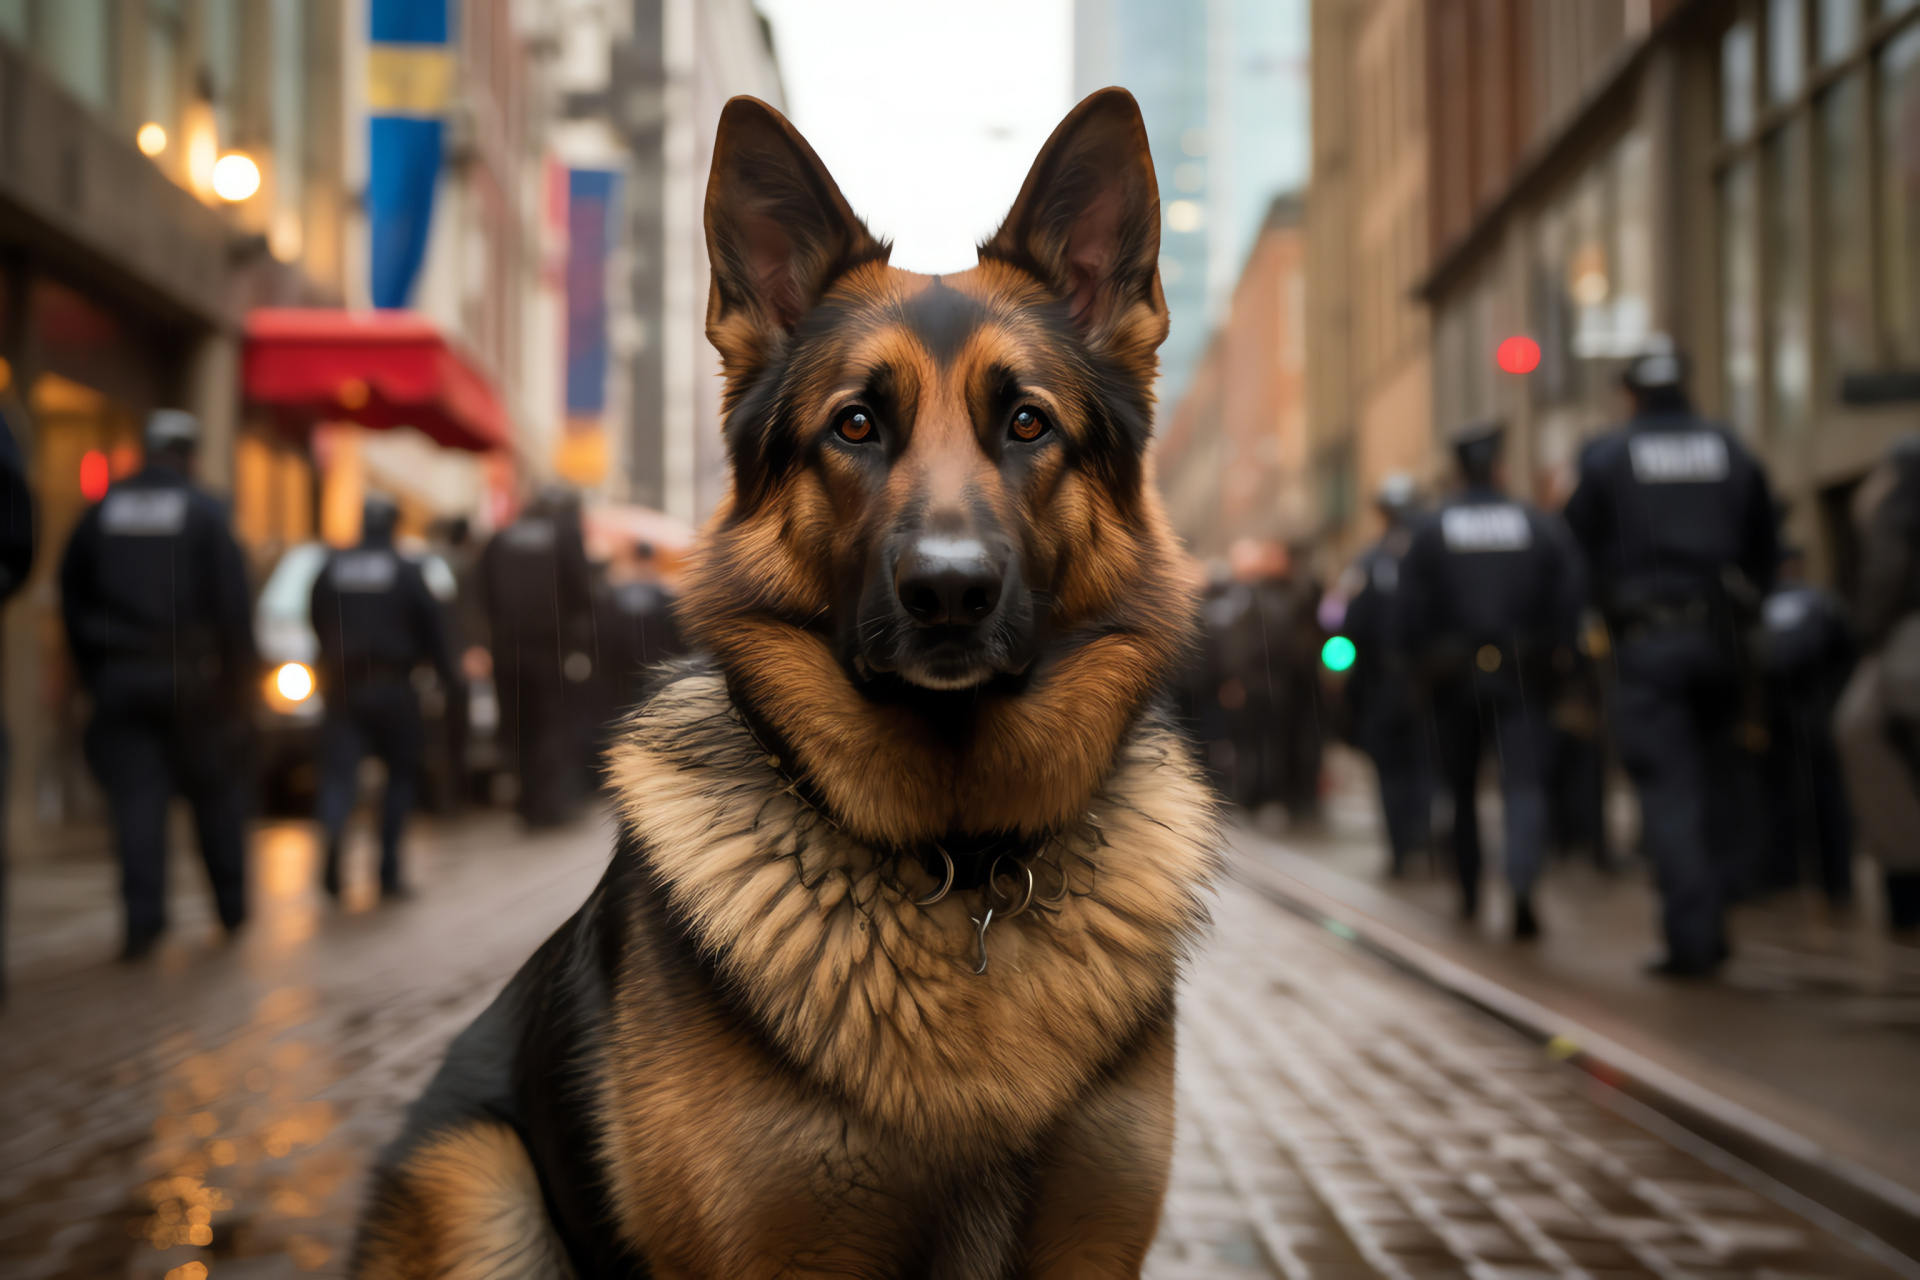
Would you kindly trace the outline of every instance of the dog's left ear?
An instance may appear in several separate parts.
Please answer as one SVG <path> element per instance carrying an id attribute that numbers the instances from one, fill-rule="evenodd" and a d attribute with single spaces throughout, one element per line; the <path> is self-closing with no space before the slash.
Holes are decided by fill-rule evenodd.
<path id="1" fill-rule="evenodd" d="M 855 214 L 811 146 L 777 110 L 757 99 L 742 95 L 727 102 L 720 119 L 705 205 L 706 234 L 713 273 L 706 328 L 730 375 L 755 367 L 764 359 L 769 343 L 787 334 L 838 276 L 861 262 L 888 257 L 888 245 L 875 239 Z"/>
<path id="2" fill-rule="evenodd" d="M 1100 90 L 1084 99 L 1058 126 L 1035 161 L 1004 224 L 980 249 L 981 258 L 1002 260 L 1037 275 L 1064 296 L 1073 325 L 1095 349 L 1122 360 L 1148 363 L 1168 331 L 1168 313 L 1158 274 L 1160 214 L 1157 186 L 1143 120 L 1132 94 L 1118 87 Z"/>

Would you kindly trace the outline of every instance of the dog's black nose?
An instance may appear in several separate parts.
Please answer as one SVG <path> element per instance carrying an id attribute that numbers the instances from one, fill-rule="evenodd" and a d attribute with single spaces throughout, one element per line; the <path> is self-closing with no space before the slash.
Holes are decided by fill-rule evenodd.
<path id="1" fill-rule="evenodd" d="M 975 626 L 992 616 L 1000 601 L 1004 572 L 980 541 L 969 539 L 924 538 L 918 540 L 900 557 L 895 574 L 895 590 L 902 607 L 920 626 Z"/>

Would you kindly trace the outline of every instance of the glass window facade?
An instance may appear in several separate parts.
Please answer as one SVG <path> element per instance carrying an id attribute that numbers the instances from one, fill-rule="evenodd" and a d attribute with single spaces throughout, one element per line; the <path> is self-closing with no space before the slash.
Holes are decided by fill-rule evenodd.
<path id="1" fill-rule="evenodd" d="M 1745 429 L 1769 441 L 1792 441 L 1817 425 L 1826 409 L 1897 383 L 1876 375 L 1920 371 L 1920 3 L 1909 0 L 1762 0 L 1722 34 L 1719 51 L 1720 372 L 1725 412 Z M 1750 89 L 1755 61 L 1763 70 L 1763 96 Z"/>

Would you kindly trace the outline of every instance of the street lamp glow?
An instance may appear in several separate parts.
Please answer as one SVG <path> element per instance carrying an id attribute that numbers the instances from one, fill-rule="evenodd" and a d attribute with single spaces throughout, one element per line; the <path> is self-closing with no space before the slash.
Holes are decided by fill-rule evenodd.
<path id="1" fill-rule="evenodd" d="M 289 702 L 298 703 L 308 698 L 314 690 L 314 679 L 311 670 L 300 662 L 288 662 L 279 667 L 275 675 L 275 685 L 279 694 Z"/>
<path id="2" fill-rule="evenodd" d="M 257 164 L 245 153 L 233 152 L 221 157 L 214 166 L 212 177 L 214 191 L 220 198 L 229 202 L 245 201 L 260 189 L 261 177 Z"/>
<path id="3" fill-rule="evenodd" d="M 1351 639 L 1341 635 L 1333 635 L 1324 643 L 1321 653 L 1322 662 L 1329 671 L 1336 673 L 1344 672 L 1352 667 L 1357 657 L 1357 647 Z"/>
<path id="4" fill-rule="evenodd" d="M 143 154 L 152 157 L 160 155 L 166 149 L 169 140 L 166 131 L 159 123 L 147 122 L 141 126 L 137 132 L 135 141 L 138 148 Z"/>

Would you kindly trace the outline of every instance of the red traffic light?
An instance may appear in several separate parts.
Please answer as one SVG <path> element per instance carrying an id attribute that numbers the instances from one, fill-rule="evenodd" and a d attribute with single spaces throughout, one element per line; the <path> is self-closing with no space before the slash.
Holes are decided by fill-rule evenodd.
<path id="1" fill-rule="evenodd" d="M 110 470 L 108 457 L 99 449 L 89 449 L 83 453 L 79 467 L 79 485 L 83 497 L 91 502 L 97 502 L 105 496 L 110 484 Z"/>
<path id="2" fill-rule="evenodd" d="M 1502 341 L 1496 351 L 1496 361 L 1500 369 L 1511 374 L 1527 374 L 1537 368 L 1541 360 L 1541 350 L 1539 344 L 1528 336 L 1516 335 Z"/>

